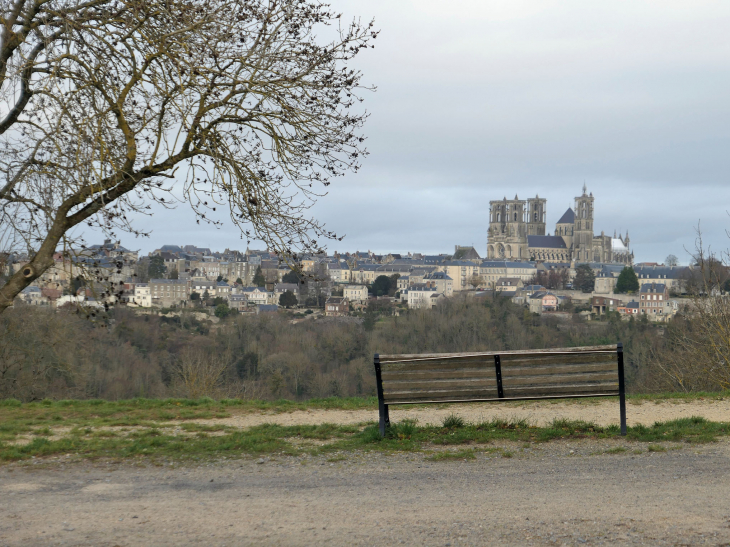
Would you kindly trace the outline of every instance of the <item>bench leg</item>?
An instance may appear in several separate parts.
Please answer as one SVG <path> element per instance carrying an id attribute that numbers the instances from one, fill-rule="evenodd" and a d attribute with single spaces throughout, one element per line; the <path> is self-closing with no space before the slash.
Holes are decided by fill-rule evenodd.
<path id="1" fill-rule="evenodd" d="M 379 356 L 379 354 L 374 354 L 374 365 L 376 377 L 376 383 L 379 406 L 379 429 L 381 437 L 384 437 L 386 432 L 386 428 L 390 426 L 388 407 L 388 405 L 384 403 L 384 396 L 382 383 L 381 366 Z"/>
<path id="2" fill-rule="evenodd" d="M 619 387 L 620 411 L 620 421 L 621 435 L 624 436 L 627 434 L 626 416 L 625 391 L 624 364 L 623 355 L 623 345 L 619 342 L 617 345 L 618 373 Z"/>
<path id="3" fill-rule="evenodd" d="M 386 433 L 386 428 L 390 427 L 389 412 L 388 405 L 384 404 L 381 399 L 379 403 L 379 415 L 380 419 L 379 423 L 380 433 L 381 437 L 384 437 Z"/>

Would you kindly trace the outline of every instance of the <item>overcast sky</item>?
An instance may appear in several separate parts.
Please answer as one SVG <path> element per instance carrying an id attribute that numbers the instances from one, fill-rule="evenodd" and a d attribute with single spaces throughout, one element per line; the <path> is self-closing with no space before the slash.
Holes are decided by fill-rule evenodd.
<path id="1" fill-rule="evenodd" d="M 489 200 L 539 195 L 547 198 L 548 232 L 579 193 L 584 182 L 595 197 L 595 233 L 629 230 L 637 261 L 662 261 L 671 252 L 686 263 L 694 240 L 693 227 L 701 220 L 706 240 L 717 250 L 730 247 L 725 231 L 730 223 L 730 2 L 677 1 L 455 1 L 331 0 L 347 16 L 373 17 L 381 33 L 374 48 L 362 54 L 356 65 L 364 72 L 364 82 L 378 86 L 377 92 L 364 94 L 371 116 L 365 128 L 370 154 L 360 172 L 338 180 L 315 208 L 316 216 L 347 239 L 328 246 L 333 251 L 452 252 L 455 244 L 472 244 L 485 257 Z M 147 252 L 165 244 L 193 244 L 214 248 L 245 248 L 234 228 L 220 230 L 199 228 L 187 206 L 139 221 L 139 227 L 154 230 L 151 240 L 123 238 L 124 245 Z"/>

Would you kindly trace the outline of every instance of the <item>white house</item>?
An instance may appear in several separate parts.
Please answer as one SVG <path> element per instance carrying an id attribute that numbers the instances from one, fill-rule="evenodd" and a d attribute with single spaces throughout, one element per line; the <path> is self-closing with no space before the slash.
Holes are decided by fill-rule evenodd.
<path id="1" fill-rule="evenodd" d="M 412 309 L 418 309 L 423 308 L 430 309 L 434 304 L 436 299 L 431 298 L 434 294 L 439 294 L 436 287 L 428 286 L 424 284 L 413 284 L 407 291 L 407 295 L 408 307 Z"/>
<path id="2" fill-rule="evenodd" d="M 134 288 L 134 294 L 132 303 L 138 306 L 143 307 L 151 307 L 152 303 L 150 289 L 149 284 L 145 283 L 137 283 Z"/>
<path id="3" fill-rule="evenodd" d="M 364 302 L 368 300 L 368 290 L 366 286 L 362 285 L 347 285 L 343 290 L 343 296 L 351 302 Z"/>

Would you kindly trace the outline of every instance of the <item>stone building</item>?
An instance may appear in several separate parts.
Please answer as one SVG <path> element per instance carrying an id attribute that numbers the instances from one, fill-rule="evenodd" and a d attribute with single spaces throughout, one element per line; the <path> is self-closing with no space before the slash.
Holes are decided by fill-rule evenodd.
<path id="1" fill-rule="evenodd" d="M 490 201 L 490 211 L 487 252 L 488 259 L 501 259 L 525 261 L 574 262 L 588 262 L 633 264 L 633 254 L 630 250 L 628 231 L 625 237 L 607 235 L 603 232 L 599 235 L 594 235 L 594 198 L 584 185 L 582 194 L 576 197 L 574 208 L 569 208 L 556 223 L 554 235 L 546 234 L 546 199 L 537 197 L 520 200 L 516 195 L 514 200 Z"/>

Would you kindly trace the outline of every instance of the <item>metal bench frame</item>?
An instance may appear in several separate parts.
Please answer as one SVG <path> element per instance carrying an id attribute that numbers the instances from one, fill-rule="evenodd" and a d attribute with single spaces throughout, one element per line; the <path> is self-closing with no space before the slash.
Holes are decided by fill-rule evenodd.
<path id="1" fill-rule="evenodd" d="M 389 406 L 396 404 L 424 404 L 435 403 L 492 402 L 522 400 L 533 400 L 619 396 L 621 435 L 626 435 L 626 416 L 623 347 L 622 342 L 614 346 L 599 346 L 537 350 L 471 353 L 395 355 L 374 355 L 374 364 L 379 404 L 379 426 L 381 436 L 385 436 L 386 428 L 390 426 Z M 530 396 L 505 396 L 501 362 L 503 357 L 512 356 L 528 358 L 532 357 L 564 355 L 592 355 L 601 353 L 616 353 L 618 389 L 595 393 L 563 393 L 556 395 L 547 394 Z M 494 367 L 494 377 L 496 381 L 497 397 L 485 397 L 463 398 L 453 400 L 433 398 L 433 400 L 423 399 L 386 403 L 386 395 L 383 386 L 383 367 L 390 363 L 426 363 L 430 361 L 446 361 L 450 359 L 463 359 L 466 358 L 484 358 L 485 365 Z M 386 362 L 380 363 L 384 358 Z"/>

